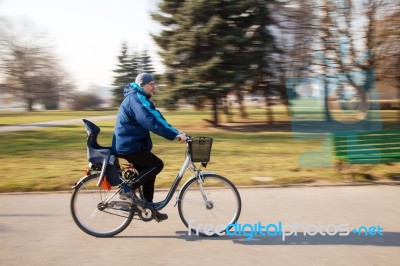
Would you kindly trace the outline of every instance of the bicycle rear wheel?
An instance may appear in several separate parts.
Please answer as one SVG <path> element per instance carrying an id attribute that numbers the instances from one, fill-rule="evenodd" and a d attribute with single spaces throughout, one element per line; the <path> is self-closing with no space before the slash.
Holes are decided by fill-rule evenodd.
<path id="1" fill-rule="evenodd" d="M 240 216 L 241 208 L 241 200 L 240 195 L 234 184 L 224 177 L 213 174 L 203 174 L 203 181 L 198 182 L 198 179 L 195 177 L 188 181 L 182 189 L 178 199 L 178 210 L 181 219 L 190 232 L 197 235 L 208 236 L 212 236 L 223 235 L 230 225 L 236 222 Z"/>
<path id="2" fill-rule="evenodd" d="M 85 177 L 78 183 L 73 192 L 70 204 L 71 213 L 74 220 L 80 229 L 90 235 L 98 237 L 108 237 L 113 236 L 121 232 L 129 225 L 132 220 L 134 213 L 131 205 L 128 201 L 124 201 L 119 198 L 118 188 L 113 187 L 110 191 L 97 186 L 98 174 L 92 174 Z"/>

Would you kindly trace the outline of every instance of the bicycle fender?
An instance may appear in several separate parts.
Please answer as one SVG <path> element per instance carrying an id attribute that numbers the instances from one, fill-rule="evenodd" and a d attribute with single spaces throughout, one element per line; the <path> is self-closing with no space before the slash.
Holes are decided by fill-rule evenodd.
<path id="1" fill-rule="evenodd" d="M 176 206 L 178 202 L 178 198 L 179 198 L 182 191 L 182 188 L 185 187 L 186 184 L 193 179 L 197 177 L 195 176 L 191 176 L 191 177 L 186 180 L 186 181 L 180 188 L 176 198 L 176 202 L 174 206 L 174 207 Z M 202 173 L 202 175 L 215 175 L 216 173 L 217 172 L 205 171 L 200 173 Z"/>
<path id="2" fill-rule="evenodd" d="M 87 175 L 79 179 L 79 181 L 75 182 L 75 184 L 70 188 L 75 189 L 78 184 L 82 182 L 82 180 L 90 175 L 91 174 Z"/>

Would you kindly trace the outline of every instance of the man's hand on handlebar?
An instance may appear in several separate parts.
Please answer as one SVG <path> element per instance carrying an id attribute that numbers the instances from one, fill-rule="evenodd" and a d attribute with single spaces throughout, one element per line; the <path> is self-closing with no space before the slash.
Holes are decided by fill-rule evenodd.
<path id="1" fill-rule="evenodd" d="M 182 143 L 186 143 L 187 135 L 183 132 L 179 132 L 179 133 L 176 137 L 176 139 Z"/>

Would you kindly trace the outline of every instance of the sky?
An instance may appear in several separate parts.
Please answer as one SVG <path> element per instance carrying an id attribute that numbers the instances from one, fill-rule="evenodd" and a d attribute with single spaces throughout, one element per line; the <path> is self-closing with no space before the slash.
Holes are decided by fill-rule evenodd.
<path id="1" fill-rule="evenodd" d="M 131 52 L 136 51 L 140 52 L 147 49 L 151 57 L 157 72 L 163 72 L 161 60 L 157 53 L 159 49 L 151 38 L 150 33 L 155 34 L 160 31 L 160 25 L 151 19 L 150 12 L 157 10 L 158 0 L 0 0 L 0 16 L 4 17 L 14 23 L 27 23 L 35 29 L 45 33 L 56 56 L 79 90 L 85 90 L 94 86 L 111 86 L 113 79 L 113 70 L 116 66 L 118 56 L 121 52 L 121 46 L 123 42 L 127 42 Z"/>

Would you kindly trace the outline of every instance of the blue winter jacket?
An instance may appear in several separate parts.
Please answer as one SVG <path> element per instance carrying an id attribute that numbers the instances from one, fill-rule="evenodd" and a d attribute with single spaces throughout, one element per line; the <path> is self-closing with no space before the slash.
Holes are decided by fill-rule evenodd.
<path id="1" fill-rule="evenodd" d="M 179 131 L 170 125 L 156 108 L 142 88 L 134 82 L 127 85 L 124 90 L 124 99 L 121 104 L 115 126 L 112 147 L 114 154 L 118 154 L 122 155 L 136 152 L 142 149 L 151 150 L 152 148 L 152 141 L 150 135 L 150 131 L 167 139 L 172 140 L 179 134 Z"/>

